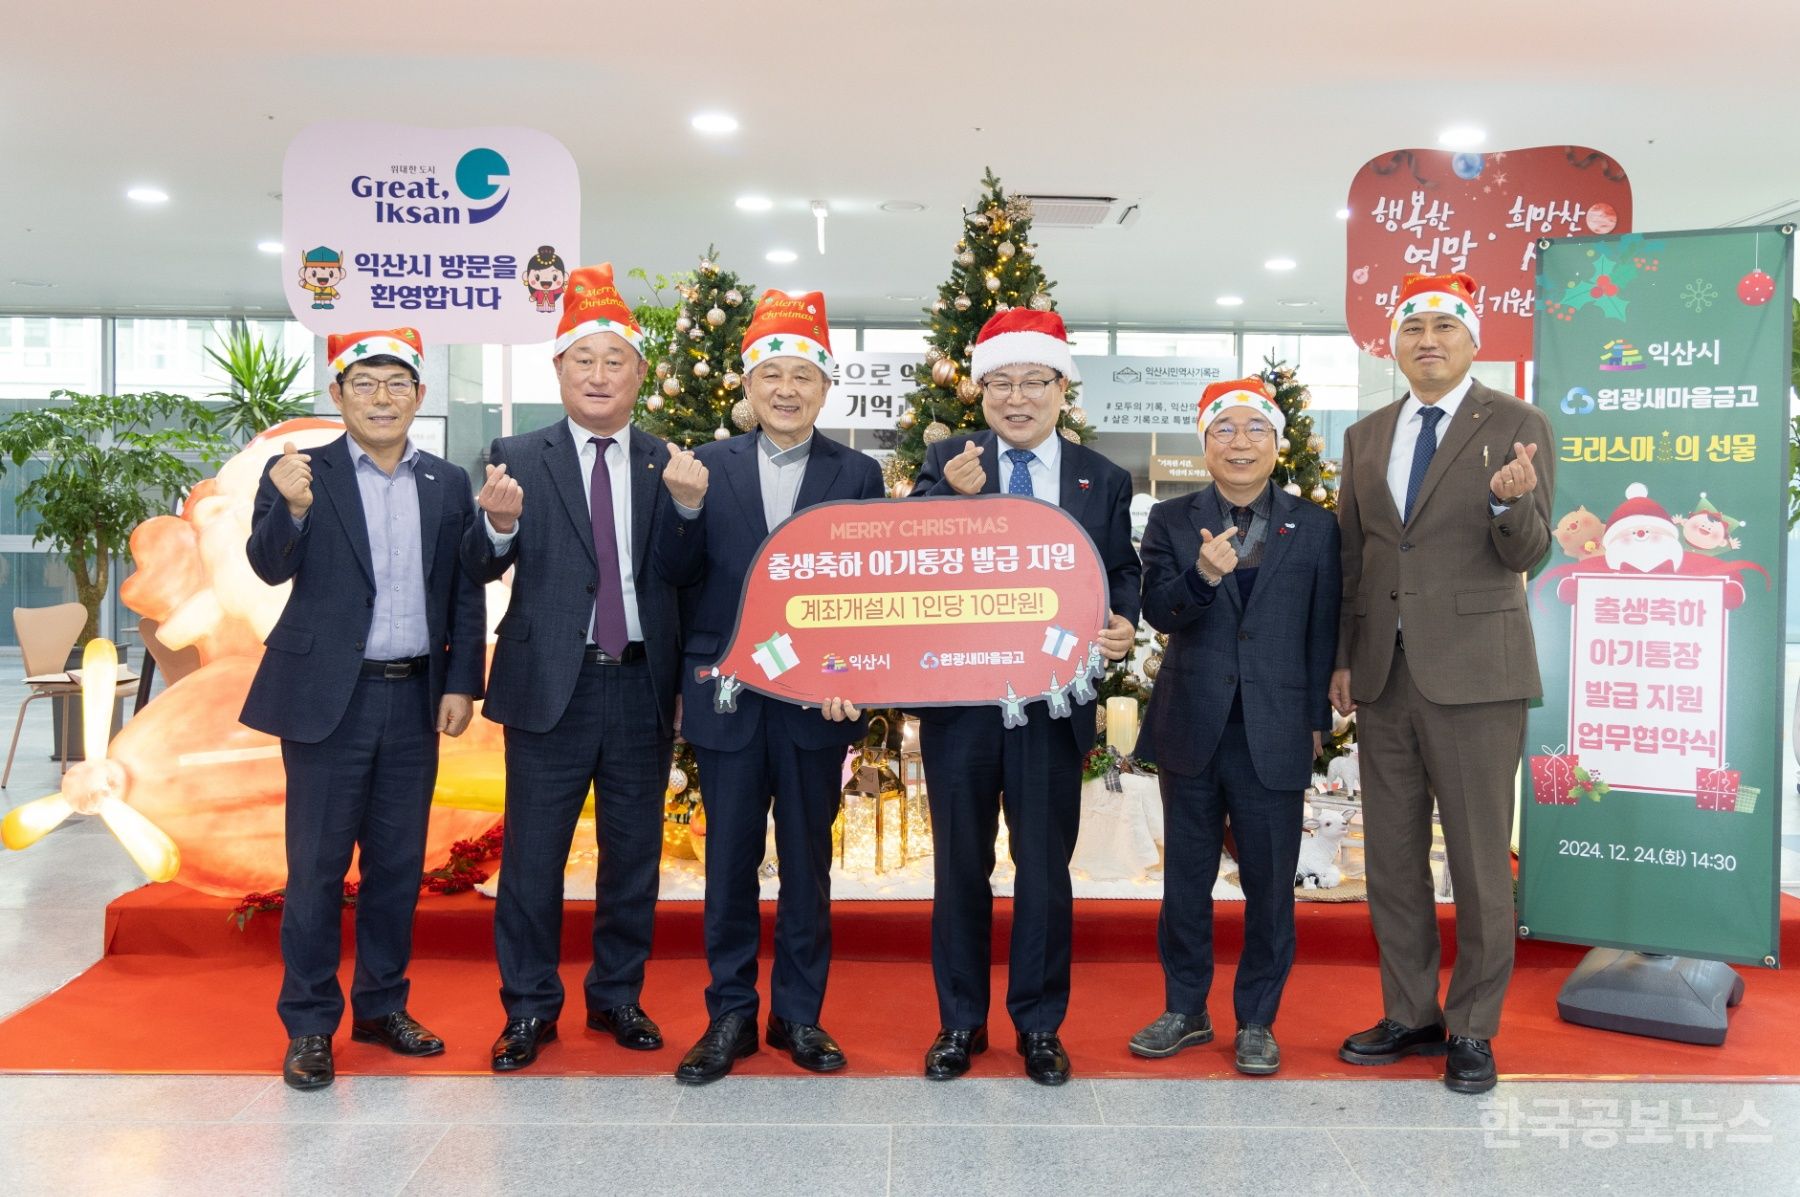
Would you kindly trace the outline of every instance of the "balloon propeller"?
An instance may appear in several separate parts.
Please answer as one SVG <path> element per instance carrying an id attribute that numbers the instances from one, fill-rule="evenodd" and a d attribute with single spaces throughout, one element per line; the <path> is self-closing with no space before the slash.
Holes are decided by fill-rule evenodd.
<path id="1" fill-rule="evenodd" d="M 119 672 L 117 649 L 111 641 L 97 637 L 88 643 L 83 653 L 81 687 L 84 740 L 91 758 L 71 765 L 64 776 L 61 792 L 25 804 L 9 812 L 0 823 L 0 838 L 8 849 L 21 850 L 32 845 L 74 814 L 99 815 L 145 875 L 152 881 L 169 881 L 180 871 L 179 847 L 153 822 L 124 801 L 130 780 L 122 765 L 108 758 L 107 748 Z"/>

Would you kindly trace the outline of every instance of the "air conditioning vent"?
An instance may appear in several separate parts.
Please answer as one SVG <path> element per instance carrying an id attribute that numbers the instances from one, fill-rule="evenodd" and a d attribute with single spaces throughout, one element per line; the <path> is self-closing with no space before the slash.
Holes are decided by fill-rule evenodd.
<path id="1" fill-rule="evenodd" d="M 1033 228 L 1097 229 L 1122 227 L 1134 221 L 1139 210 L 1136 201 L 1111 196 L 1028 194 L 1022 196 L 1033 204 Z"/>

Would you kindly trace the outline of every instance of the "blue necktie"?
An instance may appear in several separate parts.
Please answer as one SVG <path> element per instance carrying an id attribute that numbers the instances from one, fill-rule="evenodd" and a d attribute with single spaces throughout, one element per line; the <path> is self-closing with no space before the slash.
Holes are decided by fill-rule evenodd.
<path id="1" fill-rule="evenodd" d="M 1006 456 L 1010 459 L 1012 468 L 1006 493 L 1014 495 L 1032 496 L 1033 492 L 1029 471 L 1029 464 L 1036 459 L 1032 451 L 1016 449 L 1007 450 Z"/>
<path id="2" fill-rule="evenodd" d="M 1435 426 L 1445 413 L 1434 406 L 1425 406 L 1420 409 L 1421 428 L 1414 446 L 1403 515 L 1403 522 L 1409 522 L 1415 502 L 1438 446 Z"/>

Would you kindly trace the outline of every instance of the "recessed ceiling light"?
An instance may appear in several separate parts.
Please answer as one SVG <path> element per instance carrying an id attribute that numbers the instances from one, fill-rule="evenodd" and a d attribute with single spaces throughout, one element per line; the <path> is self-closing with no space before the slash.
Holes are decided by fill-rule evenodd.
<path id="1" fill-rule="evenodd" d="M 53 289 L 56 284 L 52 282 L 30 279 L 12 279 L 11 286 L 39 289 Z"/>
<path id="2" fill-rule="evenodd" d="M 131 187 L 127 192 L 128 198 L 139 203 L 156 204 L 164 203 L 169 200 L 169 196 L 166 192 L 154 187 L 144 186 Z"/>
<path id="3" fill-rule="evenodd" d="M 1239 296 L 1226 295 L 1217 298 L 1216 303 L 1220 306 L 1226 306 L 1231 307 L 1240 306 L 1245 302 L 1243 298 Z"/>
<path id="4" fill-rule="evenodd" d="M 1438 143 L 1445 148 L 1456 150 L 1468 150 L 1481 145 L 1486 139 L 1486 131 L 1473 126 L 1464 125 L 1447 128 L 1438 135 Z"/>
<path id="5" fill-rule="evenodd" d="M 794 251 L 783 249 L 776 249 L 766 252 L 765 259 L 769 262 L 779 264 L 787 264 L 796 261 L 798 256 Z"/>
<path id="6" fill-rule="evenodd" d="M 906 213 L 922 211 L 926 208 L 925 204 L 913 201 L 899 200 L 882 202 L 878 207 L 883 211 L 897 213 Z"/>
<path id="7" fill-rule="evenodd" d="M 1340 220 L 1347 221 L 1351 218 L 1352 213 L 1350 207 L 1340 207 L 1335 214 L 1336 218 Z"/>
<path id="8" fill-rule="evenodd" d="M 267 254 L 278 255 L 283 252 L 283 246 L 281 242 L 272 240 L 264 240 L 257 243 L 258 250 Z"/>
<path id="9" fill-rule="evenodd" d="M 1313 301 L 1306 299 L 1283 299 L 1278 301 L 1280 306 L 1291 308 L 1304 308 L 1312 306 Z"/>
<path id="10" fill-rule="evenodd" d="M 770 210 L 773 206 L 773 201 L 766 196 L 750 195 L 746 195 L 736 198 L 735 205 L 738 209 L 751 212 L 761 212 Z"/>
<path id="11" fill-rule="evenodd" d="M 1272 271 L 1289 271 L 1296 268 L 1297 263 L 1292 258 L 1277 257 L 1264 261 L 1265 269 Z"/>
<path id="12" fill-rule="evenodd" d="M 710 134 L 721 135 L 735 132 L 739 126 L 737 119 L 726 113 L 713 112 L 697 114 L 691 120 L 691 126 L 698 131 Z"/>

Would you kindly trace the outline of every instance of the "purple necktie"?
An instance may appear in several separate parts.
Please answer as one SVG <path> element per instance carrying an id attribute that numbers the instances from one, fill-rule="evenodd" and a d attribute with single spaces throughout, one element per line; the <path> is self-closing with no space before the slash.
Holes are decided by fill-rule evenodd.
<path id="1" fill-rule="evenodd" d="M 593 625 L 593 642 L 615 658 L 622 655 L 628 643 L 628 633 L 623 599 L 618 540 L 614 520 L 614 505 L 605 451 L 615 443 L 613 437 L 589 438 L 597 451 L 591 473 L 589 502 L 593 544 L 598 568 L 598 588 Z"/>

